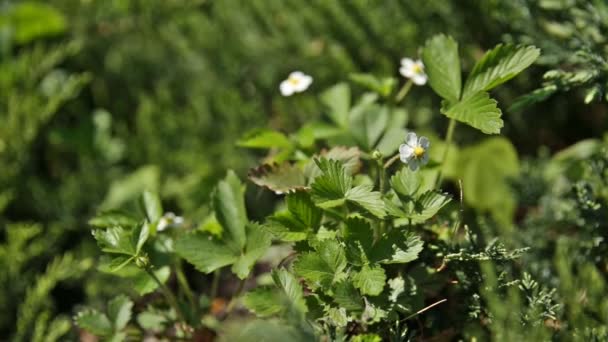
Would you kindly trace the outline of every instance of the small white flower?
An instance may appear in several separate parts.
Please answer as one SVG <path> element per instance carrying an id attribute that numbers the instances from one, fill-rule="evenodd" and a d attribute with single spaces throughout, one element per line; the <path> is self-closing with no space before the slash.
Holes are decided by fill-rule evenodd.
<path id="1" fill-rule="evenodd" d="M 283 96 L 290 96 L 295 93 L 299 93 L 304 91 L 310 86 L 313 81 L 312 77 L 303 73 L 299 71 L 293 71 L 286 80 L 282 81 L 280 85 L 280 91 Z"/>
<path id="2" fill-rule="evenodd" d="M 162 231 L 168 228 L 173 228 L 181 226 L 184 222 L 184 218 L 180 216 L 176 216 L 174 213 L 170 212 L 166 212 L 159 220 L 157 226 L 157 231 Z"/>
<path id="3" fill-rule="evenodd" d="M 430 142 L 427 138 L 423 136 L 418 138 L 416 134 L 411 132 L 406 135 L 405 144 L 400 145 L 399 149 L 400 159 L 401 161 L 409 166 L 412 171 L 416 170 L 419 166 L 424 165 L 428 162 L 429 159 L 428 150 L 430 146 Z"/>
<path id="4" fill-rule="evenodd" d="M 427 76 L 424 71 L 424 64 L 419 60 L 413 60 L 409 58 L 403 58 L 401 61 L 401 66 L 399 70 L 401 75 L 412 80 L 416 85 L 422 85 L 426 84 L 427 80 Z"/>

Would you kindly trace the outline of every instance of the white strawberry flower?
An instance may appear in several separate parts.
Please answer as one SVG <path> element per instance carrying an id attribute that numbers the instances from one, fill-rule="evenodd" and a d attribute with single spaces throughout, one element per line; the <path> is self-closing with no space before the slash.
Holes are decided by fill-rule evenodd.
<path id="1" fill-rule="evenodd" d="M 418 85 L 422 85 L 426 84 L 428 78 L 424 70 L 424 65 L 421 60 L 415 60 L 408 58 L 403 58 L 401 61 L 401 66 L 399 70 L 401 75 L 412 80 L 414 84 Z"/>
<path id="2" fill-rule="evenodd" d="M 405 144 L 400 145 L 399 150 L 400 160 L 404 163 L 408 165 L 412 171 L 416 170 L 419 166 L 424 165 L 428 163 L 429 157 L 428 150 L 430 146 L 430 142 L 427 137 L 423 136 L 419 138 L 417 136 L 413 131 L 407 134 L 405 141 Z"/>
<path id="3" fill-rule="evenodd" d="M 175 214 L 171 212 L 166 212 L 159 220 L 157 226 L 157 231 L 162 231 L 168 228 L 175 228 L 180 226 L 184 223 L 184 219 L 180 216 L 176 216 Z"/>
<path id="4" fill-rule="evenodd" d="M 310 86 L 313 81 L 312 77 L 303 73 L 299 71 L 293 71 L 288 77 L 288 78 L 280 83 L 280 91 L 283 96 L 290 96 L 295 93 L 299 93 L 304 91 Z"/>

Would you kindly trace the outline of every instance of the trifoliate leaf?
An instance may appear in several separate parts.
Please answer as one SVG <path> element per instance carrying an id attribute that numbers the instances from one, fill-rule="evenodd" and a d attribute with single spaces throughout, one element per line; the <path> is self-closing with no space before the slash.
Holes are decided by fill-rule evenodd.
<path id="1" fill-rule="evenodd" d="M 298 311 L 305 314 L 308 310 L 302 287 L 299 281 L 293 274 L 282 268 L 272 272 L 272 277 L 275 283 L 283 292 L 288 299 L 291 305 Z"/>
<path id="2" fill-rule="evenodd" d="M 350 175 L 357 173 L 361 165 L 360 158 L 361 151 L 356 147 L 350 147 L 338 146 L 332 148 L 329 150 L 324 150 L 316 157 L 321 157 L 330 160 L 330 159 L 340 161 L 343 165 L 347 174 Z M 309 182 L 313 181 L 317 177 L 323 173 L 313 158 L 304 168 L 304 173 Z"/>
<path id="3" fill-rule="evenodd" d="M 247 225 L 246 246 L 240 254 L 232 267 L 232 272 L 236 274 L 241 279 L 246 279 L 256 261 L 261 258 L 271 245 L 271 236 L 257 224 L 251 223 Z"/>
<path id="4" fill-rule="evenodd" d="M 460 99 L 461 85 L 461 73 L 457 42 L 453 38 L 441 34 L 435 36 L 426 42 L 422 54 L 422 58 L 429 80 L 429 84 L 437 94 L 451 103 L 455 103 Z"/>
<path id="5" fill-rule="evenodd" d="M 98 311 L 90 309 L 88 309 L 78 313 L 75 318 L 76 324 L 83 329 L 95 335 L 100 336 L 107 336 L 113 333 L 113 329 L 112 324 L 106 315 Z"/>
<path id="6" fill-rule="evenodd" d="M 461 122 L 466 123 L 473 127 L 478 129 L 484 133 L 489 134 L 498 134 L 504 124 L 501 118 L 502 112 L 497 106 L 496 100 L 490 98 L 488 93 L 482 91 L 470 96 L 455 104 L 446 107 L 447 103 L 443 103 L 441 110 L 442 114 Z"/>
<path id="7" fill-rule="evenodd" d="M 508 44 L 507 45 L 499 44 L 484 55 L 482 59 L 477 62 L 474 68 L 469 75 L 464 87 L 463 94 L 463 100 L 481 91 L 487 91 L 509 80 L 514 77 L 533 63 L 540 55 L 540 50 L 533 46 L 519 46 Z"/>
<path id="8" fill-rule="evenodd" d="M 412 211 L 408 213 L 405 213 L 404 217 L 395 220 L 395 226 L 401 226 L 409 224 L 418 224 L 423 223 L 437 214 L 441 208 L 451 201 L 451 196 L 445 193 L 441 193 L 433 190 L 422 193 L 416 201 Z"/>
<path id="9" fill-rule="evenodd" d="M 344 83 L 340 83 L 324 91 L 320 97 L 321 102 L 326 106 L 328 111 L 327 114 L 338 126 L 347 127 L 348 123 L 348 118 L 350 107 L 350 89 L 348 85 Z"/>
<path id="10" fill-rule="evenodd" d="M 131 318 L 133 303 L 129 298 L 123 295 L 120 295 L 111 300 L 108 304 L 107 312 L 109 320 L 111 321 L 115 331 L 122 330 L 127 324 Z"/>
<path id="11" fill-rule="evenodd" d="M 422 181 L 421 177 L 419 172 L 415 172 L 406 167 L 404 167 L 393 175 L 390 180 L 391 186 L 392 188 L 402 201 L 412 200 L 418 191 L 421 185 Z"/>
<path id="12" fill-rule="evenodd" d="M 233 171 L 229 171 L 225 179 L 219 182 L 216 189 L 213 194 L 212 199 L 213 205 L 217 219 L 223 228 L 223 242 L 235 252 L 242 250 L 246 242 L 246 238 L 245 227 L 247 223 L 247 218 L 244 199 L 244 186 Z"/>
<path id="13" fill-rule="evenodd" d="M 323 173 L 323 174 L 315 179 L 311 186 L 312 190 L 312 197 L 316 205 L 324 209 L 339 206 L 345 203 L 345 195 L 352 185 L 352 177 L 347 175 L 341 163 L 335 160 L 319 159 L 315 161 Z"/>
<path id="14" fill-rule="evenodd" d="M 126 230 L 119 226 L 105 229 L 97 229 L 92 231 L 92 233 L 102 251 L 113 254 L 123 254 L 129 256 L 136 255 L 136 245 L 133 244 L 132 237 L 133 231 Z"/>
<path id="15" fill-rule="evenodd" d="M 301 241 L 306 239 L 311 230 L 297 219 L 289 212 L 279 212 L 269 217 L 266 223 L 261 227 L 277 239 L 286 242 L 292 242 Z"/>
<path id="16" fill-rule="evenodd" d="M 353 276 L 353 282 L 354 286 L 360 290 L 363 295 L 375 296 L 379 295 L 382 291 L 385 285 L 386 279 L 386 275 L 384 269 L 380 266 L 374 266 L 364 265 L 361 270 Z"/>
<path id="17" fill-rule="evenodd" d="M 272 288 L 257 288 L 245 294 L 243 298 L 243 303 L 247 309 L 254 313 L 259 317 L 267 317 L 275 315 L 283 310 L 283 303 L 277 290 Z"/>
<path id="18" fill-rule="evenodd" d="M 314 205 L 308 192 L 298 191 L 297 192 L 290 194 L 286 197 L 286 201 L 287 207 L 293 216 L 295 218 L 307 227 L 311 228 L 316 230 L 320 225 L 322 216 L 322 211 Z"/>
<path id="19" fill-rule="evenodd" d="M 372 191 L 373 185 L 359 185 L 347 191 L 345 195 L 346 199 L 350 202 L 354 203 L 359 206 L 368 211 L 375 216 L 382 219 L 385 215 L 384 204 L 381 193 L 376 191 Z"/>
<path id="20" fill-rule="evenodd" d="M 264 164 L 255 168 L 250 170 L 248 174 L 249 179 L 258 186 L 265 187 L 277 194 L 282 194 L 297 190 L 298 189 L 306 189 L 307 187 L 306 177 L 300 168 L 288 162 L 280 164 Z"/>
<path id="21" fill-rule="evenodd" d="M 363 299 L 361 295 L 354 286 L 351 281 L 347 280 L 343 280 L 336 284 L 333 292 L 333 299 L 336 304 L 345 309 L 349 311 L 358 312 L 364 311 L 365 304 Z"/>
<path id="22" fill-rule="evenodd" d="M 326 315 L 328 319 L 329 317 L 330 324 L 340 328 L 344 327 L 348 324 L 349 320 L 349 318 L 346 312 L 346 308 L 333 308 L 333 307 L 328 309 Z"/>
<path id="23" fill-rule="evenodd" d="M 383 235 L 379 241 L 375 243 L 372 251 L 370 254 L 370 260 L 373 262 L 378 262 L 383 264 L 406 263 L 417 259 L 419 254 L 423 248 L 423 243 L 420 237 L 410 233 L 404 232 L 398 229 L 394 229 L 389 233 Z"/>
<path id="24" fill-rule="evenodd" d="M 196 232 L 197 233 L 184 234 L 177 239 L 175 245 L 175 252 L 194 266 L 198 270 L 204 273 L 210 273 L 219 268 L 232 264 L 237 260 L 237 256 L 235 252 L 228 248 L 219 240 L 212 239 L 207 235 Z"/>
<path id="25" fill-rule="evenodd" d="M 293 268 L 295 273 L 303 278 L 308 282 L 310 286 L 316 288 L 320 287 L 325 288 L 330 288 L 333 283 L 343 277 L 342 273 L 346 265 L 346 260 L 343 248 L 336 240 L 322 240 L 316 247 L 316 252 L 309 252 L 301 255 L 294 264 Z"/>
<path id="26" fill-rule="evenodd" d="M 241 147 L 254 148 L 260 148 L 264 149 L 273 148 L 281 148 L 290 147 L 291 145 L 289 138 L 280 132 L 267 129 L 256 129 L 249 132 L 237 142 L 237 145 Z"/>

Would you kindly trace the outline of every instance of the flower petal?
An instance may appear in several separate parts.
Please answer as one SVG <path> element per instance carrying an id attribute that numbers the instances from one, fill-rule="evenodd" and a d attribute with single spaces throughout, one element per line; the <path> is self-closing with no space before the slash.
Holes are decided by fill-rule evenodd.
<path id="1" fill-rule="evenodd" d="M 403 66 L 399 69 L 400 74 L 405 77 L 407 78 L 411 78 L 415 76 L 415 74 L 412 68 L 408 68 Z"/>
<path id="2" fill-rule="evenodd" d="M 411 77 L 412 81 L 417 85 L 425 85 L 427 81 L 427 75 L 423 73 L 422 74 L 418 73 L 417 73 Z"/>
<path id="3" fill-rule="evenodd" d="M 297 92 L 302 92 L 306 90 L 310 85 L 312 82 L 312 77 L 307 75 L 303 75 L 300 79 L 298 83 L 295 85 L 294 86 L 294 91 Z"/>
<path id="4" fill-rule="evenodd" d="M 420 146 L 426 150 L 430 147 L 430 142 L 428 138 L 423 136 L 419 138 L 418 142 Z"/>
<path id="5" fill-rule="evenodd" d="M 293 88 L 291 83 L 287 80 L 284 81 L 280 83 L 280 91 L 283 96 L 291 96 L 294 92 L 294 88 Z"/>
<path id="6" fill-rule="evenodd" d="M 289 78 L 300 79 L 306 75 L 303 72 L 299 71 L 292 71 L 294 72 L 290 73 Z"/>
<path id="7" fill-rule="evenodd" d="M 414 150 L 412 147 L 406 144 L 401 144 L 399 148 L 399 153 L 408 157 L 412 155 Z"/>
<path id="8" fill-rule="evenodd" d="M 411 148 L 415 148 L 418 144 L 418 139 L 416 133 L 412 132 L 408 132 L 405 139 L 405 143 L 411 147 Z"/>
<path id="9" fill-rule="evenodd" d="M 409 58 L 402 58 L 401 61 L 401 65 L 406 68 L 411 69 L 411 68 L 414 64 L 415 63 L 413 59 Z"/>
<path id="10" fill-rule="evenodd" d="M 422 165 L 426 165 L 428 163 L 429 159 L 429 154 L 427 153 L 425 153 L 420 160 L 420 164 Z"/>
<path id="11" fill-rule="evenodd" d="M 411 158 L 413 159 L 409 160 L 408 165 L 410 169 L 410 170 L 414 171 L 418 168 L 419 164 L 419 161 L 417 159 Z"/>

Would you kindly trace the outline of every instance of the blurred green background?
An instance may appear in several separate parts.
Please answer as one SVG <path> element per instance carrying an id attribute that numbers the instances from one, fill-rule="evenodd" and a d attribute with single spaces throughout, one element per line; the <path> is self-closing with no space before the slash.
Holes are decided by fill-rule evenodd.
<path id="1" fill-rule="evenodd" d="M 244 175 L 261 155 L 235 146 L 236 140 L 253 127 L 270 127 L 290 133 L 311 118 L 321 117 L 322 107 L 314 95 L 357 72 L 398 77 L 398 61 L 405 56 L 415 57 L 423 41 L 437 33 L 449 33 L 460 42 L 466 72 L 487 48 L 501 42 L 520 42 L 540 46 L 543 56 L 535 66 L 496 93 L 505 113 L 505 135 L 513 142 L 522 158 L 535 157 L 541 151 L 556 151 L 584 138 L 601 137 L 608 126 L 606 101 L 585 101 L 594 87 L 606 87 L 606 70 L 598 71 L 592 79 L 581 76 L 544 101 L 514 112 L 506 109 L 516 98 L 542 86 L 544 72 L 564 66 L 566 71 L 595 70 L 592 65 L 569 60 L 580 50 L 606 55 L 606 5 L 602 1 L 398 0 L 373 1 L 225 0 L 75 0 L 25 1 L 0 0 L 0 270 L 0 336 L 24 338 L 42 315 L 59 331 L 66 327 L 62 314 L 70 316 L 78 303 L 93 304 L 118 290 L 107 285 L 113 278 L 95 273 L 91 263 L 97 253 L 86 222 L 98 211 L 128 205 L 145 189 L 160 191 L 166 208 L 195 221 L 205 216 L 208 194 L 216 180 L 230 167 Z M 407 101 L 409 128 L 432 129 L 443 136 L 446 122 L 438 117 L 439 101 L 427 88 L 414 88 Z M 302 70 L 315 78 L 308 93 L 290 98 L 281 97 L 277 86 L 292 70 Z M 462 146 L 480 139 L 481 134 L 463 127 L 456 138 Z"/>

